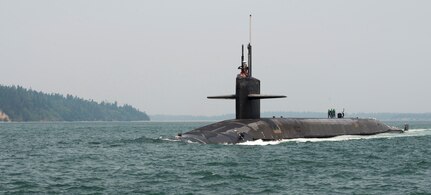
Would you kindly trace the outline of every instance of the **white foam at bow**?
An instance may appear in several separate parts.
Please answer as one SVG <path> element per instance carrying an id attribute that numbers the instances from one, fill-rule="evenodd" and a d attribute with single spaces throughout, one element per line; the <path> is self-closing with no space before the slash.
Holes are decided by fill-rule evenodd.
<path id="1" fill-rule="evenodd" d="M 431 129 L 413 129 L 406 131 L 403 133 L 385 133 L 374 135 L 345 135 L 328 138 L 305 138 L 287 139 L 272 141 L 265 141 L 261 140 L 249 141 L 241 143 L 236 144 L 239 145 L 258 145 L 262 146 L 267 145 L 275 145 L 286 142 L 295 142 L 299 143 L 304 142 L 311 142 L 334 141 L 345 141 L 352 140 L 365 139 L 388 138 L 404 137 L 417 136 L 424 136 L 431 135 Z"/>

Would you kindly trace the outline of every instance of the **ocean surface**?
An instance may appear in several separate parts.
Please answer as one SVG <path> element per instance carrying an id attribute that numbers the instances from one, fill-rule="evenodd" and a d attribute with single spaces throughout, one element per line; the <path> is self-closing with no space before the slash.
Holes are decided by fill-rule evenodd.
<path id="1" fill-rule="evenodd" d="M 257 141 L 236 145 L 207 145 L 175 141 L 173 137 L 180 132 L 185 132 L 210 122 L 82 122 L 0 123 L 0 194 L 160 194 L 431 194 L 431 121 L 425 122 L 409 121 L 411 130 L 402 134 L 384 134 L 369 136 L 345 136 L 321 139 L 298 139 L 267 142 Z M 404 122 L 386 122 L 387 124 L 402 127 Z"/>

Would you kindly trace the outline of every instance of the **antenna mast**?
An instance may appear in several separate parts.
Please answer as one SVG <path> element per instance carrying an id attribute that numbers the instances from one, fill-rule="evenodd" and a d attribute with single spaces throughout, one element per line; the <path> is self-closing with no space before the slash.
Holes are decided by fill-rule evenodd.
<path id="1" fill-rule="evenodd" d="M 250 16 L 249 21 L 249 37 L 248 52 L 248 57 L 249 73 L 249 77 L 252 77 L 252 53 L 251 38 L 251 19 L 252 15 L 250 13 L 249 18 Z"/>
<path id="2" fill-rule="evenodd" d="M 249 18 L 249 44 L 251 44 L 251 22 L 252 16 L 250 13 Z"/>
<path id="3" fill-rule="evenodd" d="M 240 64 L 241 70 L 244 70 L 244 45 L 242 45 L 242 49 L 241 62 Z"/>

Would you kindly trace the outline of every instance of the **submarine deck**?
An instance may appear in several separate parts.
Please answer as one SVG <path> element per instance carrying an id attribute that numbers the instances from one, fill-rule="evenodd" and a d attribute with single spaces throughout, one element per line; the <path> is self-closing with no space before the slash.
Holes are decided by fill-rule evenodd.
<path id="1" fill-rule="evenodd" d="M 336 118 L 332 119 L 322 118 L 262 118 L 260 119 L 234 119 L 222 121 L 198 128 L 182 135 L 181 139 L 189 140 L 204 143 L 236 143 L 261 139 L 264 140 L 274 140 L 300 138 L 324 138 L 342 135 L 370 135 L 389 132 L 403 132 L 401 129 L 389 126 L 375 119 L 347 118 Z"/>

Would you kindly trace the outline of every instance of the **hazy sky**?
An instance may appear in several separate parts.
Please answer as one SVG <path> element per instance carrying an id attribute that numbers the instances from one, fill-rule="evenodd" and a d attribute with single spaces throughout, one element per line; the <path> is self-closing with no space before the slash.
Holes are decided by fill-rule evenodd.
<path id="1" fill-rule="evenodd" d="M 261 100 L 262 111 L 326 111 L 330 106 L 339 109 L 346 108 L 346 112 L 431 112 L 431 1 L 397 0 L 319 1 L 229 1 L 225 0 L 209 1 L 198 0 L 194 1 L 92 0 L 47 0 L 0 0 L 0 85 L 19 85 L 40 91 L 75 95 L 88 99 L 114 101 L 130 104 L 150 114 L 176 114 L 209 115 L 234 113 L 234 101 L 224 100 L 207 100 L 205 96 L 231 94 L 235 92 L 235 78 L 240 61 L 240 46 L 248 43 L 248 14 L 253 13 L 252 42 L 254 48 L 253 75 L 261 80 L 261 93 L 287 95 L 287 99 Z"/>

